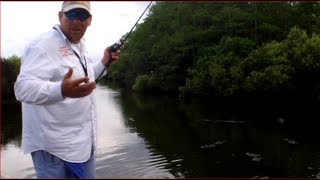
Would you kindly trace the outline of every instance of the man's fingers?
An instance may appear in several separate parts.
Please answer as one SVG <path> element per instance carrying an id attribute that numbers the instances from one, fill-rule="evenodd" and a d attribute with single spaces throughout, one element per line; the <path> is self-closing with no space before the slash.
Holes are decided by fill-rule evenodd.
<path id="1" fill-rule="evenodd" d="M 83 91 L 90 91 L 96 88 L 96 83 L 94 82 L 90 82 L 82 85 L 77 86 Z"/>
<path id="2" fill-rule="evenodd" d="M 92 93 L 93 89 L 97 88 L 96 87 L 96 83 L 94 82 L 88 82 L 90 83 L 86 83 L 78 86 L 74 88 L 74 93 L 77 94 L 78 97 L 82 97 L 87 95 L 91 93 Z"/>
<path id="3" fill-rule="evenodd" d="M 84 78 L 75 79 L 73 82 L 74 85 L 78 85 L 84 82 L 88 82 L 89 78 L 87 77 L 82 77 Z M 73 70 L 70 66 L 69 69 L 67 73 L 65 75 L 64 79 L 69 79 L 71 78 L 73 73 Z"/>
<path id="4" fill-rule="evenodd" d="M 96 83 L 94 82 L 90 82 L 82 84 L 77 84 L 75 83 L 84 82 L 86 78 L 82 78 L 73 81 L 71 86 L 67 87 L 62 87 L 62 92 L 65 98 L 66 97 L 77 98 L 86 96 L 92 93 L 92 92 L 96 87 Z"/>
<path id="5" fill-rule="evenodd" d="M 87 77 L 82 77 L 84 78 L 75 79 L 73 82 L 75 86 L 80 84 L 84 82 L 88 82 L 89 80 L 89 78 Z"/>
<path id="6" fill-rule="evenodd" d="M 97 88 L 96 87 L 96 83 L 94 82 L 89 82 L 89 78 L 88 77 L 84 77 L 77 79 L 72 79 L 71 77 L 73 73 L 73 69 L 71 68 L 68 69 L 70 70 L 66 73 L 63 81 L 61 87 L 62 94 L 64 97 L 77 98 L 86 96 L 92 93 L 93 89 Z"/>
<path id="7" fill-rule="evenodd" d="M 73 73 L 73 69 L 69 67 L 69 69 L 67 73 L 65 75 L 64 79 L 68 79 L 71 78 L 71 77 Z"/>

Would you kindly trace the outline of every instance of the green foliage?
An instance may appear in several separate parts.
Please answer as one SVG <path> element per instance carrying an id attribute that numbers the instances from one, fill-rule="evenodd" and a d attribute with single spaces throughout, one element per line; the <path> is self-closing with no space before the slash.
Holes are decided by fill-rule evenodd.
<path id="1" fill-rule="evenodd" d="M 148 16 L 143 23 L 138 25 L 135 31 L 130 35 L 122 52 L 121 61 L 109 71 L 109 79 L 120 82 L 130 89 L 138 91 L 150 91 L 179 92 L 182 97 L 190 95 L 211 96 L 230 96 L 276 94 L 297 93 L 303 92 L 307 95 L 310 91 L 315 94 L 320 86 L 317 80 L 319 72 L 319 30 L 320 21 L 319 17 L 320 7 L 318 2 L 157 2 L 151 8 Z"/>
<path id="2" fill-rule="evenodd" d="M 5 100 L 10 100 L 15 99 L 14 96 L 14 84 L 19 73 L 20 69 L 21 59 L 16 55 L 14 55 L 8 58 L 1 58 L 1 66 L 2 76 L 1 74 L 2 82 L 2 99 Z"/>
<path id="3" fill-rule="evenodd" d="M 275 42 L 270 43 L 263 46 L 250 54 L 242 64 L 241 64 L 245 74 L 245 80 L 243 89 L 248 92 L 255 92 L 259 91 L 268 92 L 272 92 L 285 89 L 286 90 L 290 89 L 293 91 L 300 91 L 300 88 L 304 89 L 309 88 L 309 92 L 313 91 L 311 87 L 317 80 L 315 77 L 319 75 L 319 52 L 320 48 L 319 43 L 320 38 L 317 34 L 309 38 L 306 33 L 306 32 L 296 27 L 294 27 L 290 32 L 285 40 L 279 43 Z M 300 86 L 303 84 L 304 87 Z"/>
<path id="4" fill-rule="evenodd" d="M 156 86 L 154 78 L 152 75 L 140 75 L 136 78 L 135 83 L 132 87 L 133 90 L 136 91 L 147 91 L 152 90 L 157 87 Z"/>
<path id="5" fill-rule="evenodd" d="M 184 95 L 191 92 L 194 94 L 203 94 L 200 92 L 205 92 L 211 95 L 221 96 L 225 96 L 241 94 L 244 95 L 281 94 L 305 91 L 306 87 L 310 89 L 305 93 L 315 93 L 319 85 L 317 78 L 319 75 L 319 63 L 320 40 L 319 35 L 313 34 L 309 39 L 306 32 L 294 26 L 284 41 L 278 42 L 274 41 L 264 45 L 248 54 L 246 58 L 235 56 L 236 49 L 227 45 L 232 41 L 229 37 L 226 41 L 222 41 L 221 44 L 225 44 L 227 48 L 221 48 L 221 46 L 217 46 L 206 51 L 207 56 L 198 61 L 194 69 L 190 71 L 190 77 L 187 81 L 186 86 L 180 89 Z M 201 87 L 206 87 L 200 90 L 192 91 L 196 86 Z M 211 90 L 211 92 L 207 92 L 203 89 Z"/>

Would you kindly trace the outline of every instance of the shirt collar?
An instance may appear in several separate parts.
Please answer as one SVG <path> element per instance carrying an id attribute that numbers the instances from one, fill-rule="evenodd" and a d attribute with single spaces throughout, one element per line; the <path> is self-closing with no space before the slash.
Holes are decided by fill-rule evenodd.
<path id="1" fill-rule="evenodd" d="M 57 24 L 53 26 L 53 29 L 57 30 L 61 36 L 65 41 L 69 43 L 68 39 L 67 38 L 61 30 L 59 25 Z"/>
<path id="2" fill-rule="evenodd" d="M 71 46 L 71 43 L 65 35 L 61 30 L 60 26 L 61 25 L 57 24 L 53 26 L 53 29 L 57 30 L 63 39 Z M 82 46 L 79 46 L 83 48 L 84 46 L 84 39 L 83 37 L 80 41 L 80 45 Z M 83 50 L 82 48 L 81 50 Z"/>
<path id="3" fill-rule="evenodd" d="M 53 26 L 53 29 L 57 30 L 63 39 L 70 44 L 72 44 L 70 42 L 63 32 L 62 32 L 59 24 L 57 24 Z M 84 36 L 80 41 L 81 44 L 83 44 L 84 40 Z"/>

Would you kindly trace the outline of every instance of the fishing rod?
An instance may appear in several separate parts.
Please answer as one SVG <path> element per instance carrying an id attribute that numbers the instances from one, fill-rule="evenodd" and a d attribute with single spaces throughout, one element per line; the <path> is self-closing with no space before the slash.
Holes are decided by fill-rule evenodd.
<path id="1" fill-rule="evenodd" d="M 97 84 L 100 79 L 105 70 L 106 70 L 113 61 L 113 59 L 111 55 L 111 53 L 115 52 L 123 48 L 125 42 L 128 37 L 136 26 L 140 20 L 152 3 L 152 1 L 150 1 L 149 5 L 148 5 L 139 18 L 129 32 L 124 38 L 122 38 L 117 42 L 112 45 L 109 51 L 109 59 L 103 70 L 95 81 Z"/>

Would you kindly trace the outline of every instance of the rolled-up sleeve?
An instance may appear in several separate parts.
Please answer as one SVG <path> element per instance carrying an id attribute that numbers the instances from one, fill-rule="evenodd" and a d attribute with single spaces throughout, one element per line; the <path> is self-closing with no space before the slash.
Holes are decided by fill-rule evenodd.
<path id="1" fill-rule="evenodd" d="M 58 80 L 54 80 L 56 75 L 61 73 L 60 72 L 59 68 L 55 62 L 47 56 L 47 54 L 41 48 L 37 47 L 30 47 L 26 52 L 22 59 L 21 65 L 20 72 L 14 85 L 14 88 L 16 99 L 22 102 L 37 105 L 45 105 L 52 104 L 59 101 L 61 101 L 65 98 L 62 96 L 61 87 L 62 79 Z"/>

